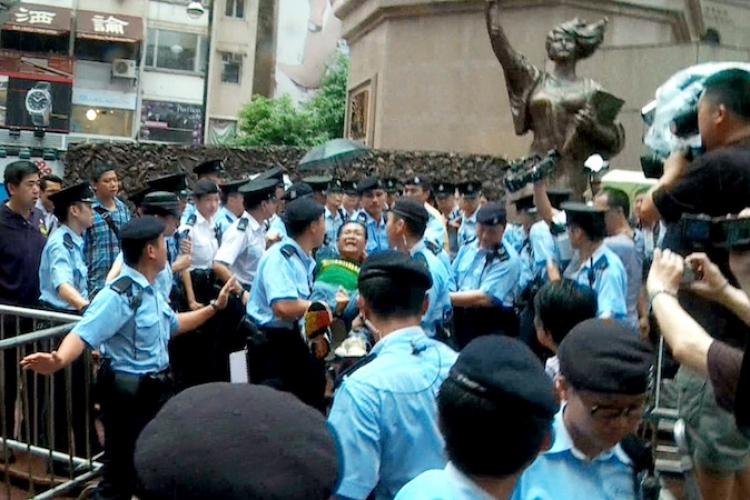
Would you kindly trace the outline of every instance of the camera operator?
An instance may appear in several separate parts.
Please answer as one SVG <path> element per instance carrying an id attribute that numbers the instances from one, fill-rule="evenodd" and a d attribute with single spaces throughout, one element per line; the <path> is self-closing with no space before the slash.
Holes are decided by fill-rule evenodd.
<path id="1" fill-rule="evenodd" d="M 750 73 L 735 68 L 716 73 L 704 82 L 705 90 L 698 104 L 697 117 L 698 127 L 706 153 L 690 163 L 684 153 L 673 153 L 664 165 L 664 174 L 655 187 L 644 199 L 641 214 L 643 224 L 652 225 L 661 217 L 668 226 L 663 246 L 684 256 L 695 251 L 690 241 L 683 241 L 678 223 L 683 214 L 701 214 L 717 217 L 742 211 L 750 192 Z M 694 439 L 694 454 L 700 485 L 705 499 L 727 498 L 736 482 L 743 490 L 740 498 L 750 498 L 750 443 L 738 430 L 732 414 L 718 407 L 710 393 L 712 388 L 701 375 L 682 367 L 676 378 L 679 395 L 680 413 Z M 679 292 L 679 303 L 712 336 L 734 347 L 743 347 L 749 329 L 726 309 L 695 294 Z M 732 280 L 727 252 L 711 249 L 709 258 Z"/>

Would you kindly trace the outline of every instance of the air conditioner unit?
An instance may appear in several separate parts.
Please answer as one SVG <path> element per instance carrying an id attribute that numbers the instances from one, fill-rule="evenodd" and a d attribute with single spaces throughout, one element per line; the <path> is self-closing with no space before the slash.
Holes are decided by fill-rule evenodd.
<path id="1" fill-rule="evenodd" d="M 137 79 L 137 65 L 135 60 L 123 59 L 114 59 L 112 63 L 112 76 L 116 78 L 133 79 Z"/>

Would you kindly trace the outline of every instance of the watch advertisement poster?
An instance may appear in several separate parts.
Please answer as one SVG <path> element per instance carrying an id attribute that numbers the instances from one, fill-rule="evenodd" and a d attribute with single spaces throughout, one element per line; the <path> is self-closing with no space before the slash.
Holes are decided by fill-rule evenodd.
<path id="1" fill-rule="evenodd" d="M 4 115 L 3 125 L 8 128 L 35 129 L 41 128 L 53 132 L 69 132 L 72 94 L 72 82 L 67 80 L 59 81 L 50 81 L 33 78 L 20 78 L 12 76 L 0 75 L 0 114 Z"/>

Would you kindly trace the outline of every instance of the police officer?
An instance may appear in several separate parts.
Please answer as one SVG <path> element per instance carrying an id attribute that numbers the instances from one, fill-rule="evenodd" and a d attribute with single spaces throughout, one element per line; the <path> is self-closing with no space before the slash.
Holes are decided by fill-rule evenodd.
<path id="1" fill-rule="evenodd" d="M 336 495 L 341 498 L 392 498 L 404 484 L 424 471 L 445 466 L 444 443 L 438 428 L 435 395 L 456 359 L 456 353 L 444 344 L 428 337 L 420 325 L 427 292 L 434 284 L 423 262 L 396 252 L 386 251 L 369 258 L 362 267 L 358 278 L 360 313 L 377 341 L 369 355 L 341 375 L 328 419 L 338 438 L 343 460 L 343 471 Z"/>
<path id="2" fill-rule="evenodd" d="M 523 232 L 522 248 L 520 253 L 524 267 L 520 287 L 521 291 L 530 291 L 529 297 L 533 297 L 533 290 L 541 286 L 547 279 L 547 265 L 548 260 L 559 266 L 559 259 L 554 240 L 548 226 L 542 221 L 538 221 L 538 214 L 533 195 L 528 195 L 515 200 L 516 213 Z"/>
<path id="3" fill-rule="evenodd" d="M 216 216 L 216 220 L 220 227 L 223 234 L 238 218 L 242 216 L 245 211 L 244 199 L 243 195 L 239 192 L 239 188 L 251 179 L 242 179 L 224 183 L 219 186 L 221 192 L 220 196 L 221 204 Z"/>
<path id="4" fill-rule="evenodd" d="M 360 197 L 357 190 L 357 183 L 354 181 L 342 181 L 342 188 L 343 194 L 342 203 L 342 207 L 345 211 L 347 218 L 353 218 L 360 208 Z"/>
<path id="5" fill-rule="evenodd" d="M 396 201 L 402 193 L 403 189 L 403 185 L 399 181 L 397 178 L 389 177 L 382 180 L 383 187 L 386 194 L 386 201 L 385 206 L 387 211 L 394 206 Z"/>
<path id="6" fill-rule="evenodd" d="M 95 200 L 94 194 L 88 183 L 81 183 L 62 190 L 50 196 L 50 200 L 54 203 L 55 214 L 61 224 L 58 231 L 49 236 L 43 252 L 39 269 L 40 291 L 40 302 L 42 306 L 54 310 L 69 312 L 82 311 L 89 303 L 87 272 L 83 247 L 83 234 L 93 223 L 93 213 L 91 205 Z"/>
<path id="7" fill-rule="evenodd" d="M 122 229 L 121 236 L 125 264 L 120 277 L 101 291 L 94 299 L 81 320 L 65 338 L 57 350 L 50 353 L 34 353 L 21 360 L 22 367 L 43 374 L 52 374 L 69 365 L 87 349 L 100 349 L 103 358 L 97 377 L 105 439 L 105 455 L 103 477 L 97 492 L 99 498 L 130 498 L 134 491 L 136 480 L 133 464 L 133 454 L 137 435 L 172 393 L 167 372 L 169 364 L 167 341 L 170 337 L 196 328 L 226 306 L 229 293 L 235 285 L 233 281 L 227 284 L 211 304 L 196 311 L 175 315 L 160 292 L 154 286 L 156 277 L 166 264 L 166 247 L 163 236 L 164 224 L 154 217 L 146 216 L 132 221 Z"/>
<path id="8" fill-rule="evenodd" d="M 254 180 L 244 184 L 239 189 L 239 194 L 243 196 L 245 210 L 239 219 L 229 227 L 223 237 L 221 246 L 215 256 L 213 268 L 218 280 L 225 282 L 234 275 L 245 290 L 249 290 L 254 280 L 260 259 L 266 247 L 264 224 L 276 211 L 275 191 L 276 182 L 272 179 L 258 181 Z"/>
<path id="9" fill-rule="evenodd" d="M 446 221 L 446 227 L 448 235 L 448 252 L 451 259 L 454 258 L 458 251 L 458 230 L 460 227 L 461 213 L 456 203 L 455 196 L 456 188 L 454 184 L 446 182 L 437 182 L 434 186 L 434 193 L 438 209 L 443 217 Z"/>
<path id="10" fill-rule="evenodd" d="M 477 239 L 473 242 L 463 246 L 454 260 L 452 268 L 456 291 L 449 295 L 454 308 L 454 335 L 458 348 L 463 348 L 475 337 L 491 333 L 499 333 L 514 334 L 517 327 L 513 310 L 514 302 L 522 266 L 519 256 L 511 246 L 503 242 L 503 234 L 506 221 L 506 212 L 498 203 L 488 203 L 477 212 Z"/>
<path id="11" fill-rule="evenodd" d="M 282 167 L 276 166 L 261 173 L 252 180 L 258 181 L 272 179 L 276 182 L 275 191 L 275 198 L 277 201 L 276 213 L 272 218 L 267 221 L 265 229 L 267 230 L 274 221 L 278 218 L 278 214 L 283 212 L 284 204 L 283 198 L 285 191 L 284 171 Z"/>
<path id="12" fill-rule="evenodd" d="M 536 224 L 546 223 L 549 229 L 555 243 L 555 251 L 560 260 L 560 269 L 565 269 L 572 258 L 573 254 L 566 228 L 566 220 L 565 211 L 561 209 L 562 204 L 570 200 L 572 194 L 572 190 L 564 188 L 547 188 L 545 180 L 543 180 L 538 182 L 534 183 L 534 200 L 542 220 Z"/>
<path id="13" fill-rule="evenodd" d="M 366 250 L 368 255 L 373 255 L 379 252 L 389 249 L 388 237 L 386 231 L 386 221 L 385 212 L 386 194 L 382 182 L 379 178 L 371 176 L 364 179 L 357 183 L 357 190 L 361 200 L 362 207 L 355 217 L 360 222 L 367 228 L 367 243 Z"/>
<path id="14" fill-rule="evenodd" d="M 261 258 L 247 305 L 247 313 L 265 338 L 264 346 L 248 346 L 251 382 L 262 383 L 293 393 L 303 401 L 319 409 L 324 410 L 325 373 L 323 364 L 313 357 L 301 335 L 298 323 L 310 305 L 315 262 L 312 256 L 313 250 L 321 246 L 325 237 L 324 208 L 309 197 L 303 197 L 288 203 L 283 218 L 289 235 L 267 250 Z"/>
<path id="15" fill-rule="evenodd" d="M 327 193 L 329 186 L 333 179 L 331 176 L 326 175 L 324 176 L 311 176 L 302 178 L 302 182 L 306 183 L 312 188 L 313 194 L 313 199 L 318 203 L 325 206 L 327 199 Z"/>
<path id="16" fill-rule="evenodd" d="M 607 248 L 603 241 L 606 236 L 605 212 L 582 203 L 568 202 L 561 205 L 566 213 L 569 239 L 572 247 L 577 253 L 565 271 L 563 276 L 593 289 L 597 293 L 598 309 L 598 317 L 625 321 L 627 317 L 627 274 L 621 261 L 612 251 Z"/>
<path id="17" fill-rule="evenodd" d="M 435 247 L 430 248 L 425 244 L 424 236 L 429 216 L 423 204 L 411 198 L 405 198 L 398 199 L 388 216 L 387 233 L 391 247 L 423 263 L 427 268 L 431 276 L 432 284 L 429 293 L 429 304 L 422 321 L 422 327 L 429 336 L 444 339 L 444 329 L 451 315 L 452 308 L 449 294 L 455 285 L 448 269 L 438 256 L 442 249 Z"/>
<path id="18" fill-rule="evenodd" d="M 460 195 L 461 223 L 458 232 L 458 245 L 459 249 L 464 245 L 473 242 L 476 238 L 476 214 L 480 206 L 481 186 L 480 182 L 469 181 L 458 184 L 457 188 Z"/>
<path id="19" fill-rule="evenodd" d="M 337 247 L 337 242 L 339 231 L 342 226 L 348 218 L 345 211 L 342 207 L 343 182 L 337 178 L 331 180 L 326 191 L 325 212 L 324 216 L 326 224 L 326 239 L 322 248 L 317 257 L 334 257 L 338 254 Z"/>
<path id="20" fill-rule="evenodd" d="M 193 168 L 193 172 L 197 177 L 198 181 L 205 179 L 217 185 L 221 183 L 225 171 L 223 161 L 219 159 L 213 159 L 211 160 L 205 161 L 197 165 Z M 196 206 L 193 200 L 187 204 L 182 214 L 181 224 L 185 224 L 190 217 L 196 213 Z"/>
<path id="21" fill-rule="evenodd" d="M 437 398 L 441 432 L 445 440 L 449 463 L 445 468 L 425 472 L 407 484 L 396 496 L 397 500 L 509 499 L 520 474 L 543 449 L 550 434 L 550 427 L 558 407 L 551 379 L 546 376 L 537 358 L 520 341 L 500 336 L 486 336 L 474 340 L 461 352 L 441 387 Z"/>
<path id="22" fill-rule="evenodd" d="M 192 260 L 190 272 L 183 272 L 182 276 L 188 308 L 192 310 L 199 309 L 204 306 L 201 302 L 212 295 L 213 279 L 212 267 L 215 255 L 222 241 L 222 233 L 221 228 L 216 219 L 216 214 L 219 208 L 220 199 L 218 185 L 204 178 L 196 183 L 193 194 L 195 202 L 196 210 L 178 230 L 182 238 L 190 238 L 192 245 Z"/>
<path id="23" fill-rule="evenodd" d="M 404 183 L 404 195 L 414 199 L 423 204 L 429 215 L 429 219 L 426 231 L 424 236 L 425 240 L 433 243 L 439 247 L 448 250 L 448 235 L 446 227 L 446 222 L 439 210 L 438 210 L 430 204 L 431 186 L 430 180 L 424 175 L 416 175 L 407 179 Z"/>
<path id="24" fill-rule="evenodd" d="M 282 202 L 284 205 L 298 199 L 313 196 L 313 191 L 310 185 L 303 182 L 299 182 L 291 185 L 285 192 L 282 198 Z M 270 222 L 266 237 L 267 243 L 272 244 L 280 241 L 287 236 L 287 231 L 282 214 L 274 218 Z"/>

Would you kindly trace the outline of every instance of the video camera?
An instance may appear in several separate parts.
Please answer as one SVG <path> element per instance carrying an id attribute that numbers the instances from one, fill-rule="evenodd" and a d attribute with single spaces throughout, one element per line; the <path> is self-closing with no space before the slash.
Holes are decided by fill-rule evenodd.
<path id="1" fill-rule="evenodd" d="M 503 183 L 508 192 L 513 193 L 518 191 L 525 187 L 527 184 L 539 181 L 550 175 L 556 167 L 561 157 L 560 153 L 556 150 L 550 150 L 545 157 L 537 155 L 526 158 L 522 158 L 511 162 L 503 180 Z"/>
<path id="2" fill-rule="evenodd" d="M 680 237 L 682 241 L 691 246 L 696 250 L 715 249 L 720 249 L 740 251 L 750 250 L 750 218 L 731 216 L 713 218 L 702 214 L 684 214 L 679 223 Z"/>

